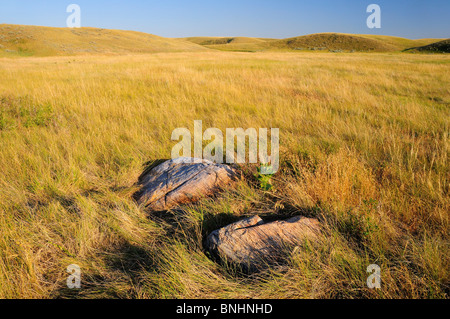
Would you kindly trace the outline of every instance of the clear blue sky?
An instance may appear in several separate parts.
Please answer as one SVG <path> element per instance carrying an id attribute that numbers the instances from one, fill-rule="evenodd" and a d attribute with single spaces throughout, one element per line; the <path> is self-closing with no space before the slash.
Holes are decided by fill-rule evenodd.
<path id="1" fill-rule="evenodd" d="M 66 8 L 71 3 L 81 5 L 81 26 L 86 26 L 140 31 L 167 37 L 206 36 L 241 36 L 282 38 L 321 32 L 335 32 L 391 35 L 412 38 L 450 38 L 450 0 L 295 0 L 174 0 L 68 0 L 0 0 L 0 23 L 65 27 L 67 17 Z M 380 5 L 382 12 L 382 29 L 369 29 L 366 25 L 367 14 L 366 9 L 371 2 Z"/>

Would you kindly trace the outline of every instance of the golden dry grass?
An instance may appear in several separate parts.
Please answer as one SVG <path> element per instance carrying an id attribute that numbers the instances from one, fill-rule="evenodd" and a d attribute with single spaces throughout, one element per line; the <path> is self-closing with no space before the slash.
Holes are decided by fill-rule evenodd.
<path id="1" fill-rule="evenodd" d="M 203 47 L 181 39 L 173 39 L 161 37 L 154 35 L 140 32 L 86 27 L 73 29 L 69 28 L 62 28 L 35 26 L 0 24 L 0 57 L 75 55 L 110 54 L 108 55 L 165 52 L 175 52 L 206 51 L 207 49 Z"/>
<path id="2" fill-rule="evenodd" d="M 445 55 L 373 54 L 256 53 L 203 52 L 199 53 L 162 53 L 149 55 L 61 57 L 0 59 L 0 298 L 107 297 L 136 298 L 340 298 L 448 298 L 449 280 L 449 174 L 448 155 L 449 151 L 450 59 Z M 203 127 L 280 127 L 281 169 L 273 178 L 274 190 L 263 191 L 250 172 L 237 189 L 201 201 L 181 214 L 149 215 L 132 200 L 134 185 L 146 161 L 170 157 L 172 129 L 179 127 L 193 128 L 193 120 L 203 120 Z M 202 248 L 202 239 L 212 230 L 254 213 L 273 218 L 301 214 L 319 218 L 327 231 L 324 238 L 290 254 L 284 265 L 250 276 L 210 260 Z M 74 262 L 82 268 L 82 290 L 65 289 L 66 267 Z M 381 266 L 382 289 L 372 291 L 366 287 L 366 267 L 373 262 Z"/>

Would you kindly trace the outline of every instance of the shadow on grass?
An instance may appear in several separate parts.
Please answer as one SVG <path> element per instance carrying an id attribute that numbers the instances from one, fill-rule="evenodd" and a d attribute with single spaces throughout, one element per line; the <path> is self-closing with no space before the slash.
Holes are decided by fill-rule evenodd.
<path id="1" fill-rule="evenodd" d="M 151 251 L 135 245 L 126 241 L 115 250 L 108 252 L 101 256 L 102 264 L 99 268 L 92 268 L 85 270 L 81 266 L 81 288 L 77 288 L 71 289 L 66 286 L 66 282 L 63 282 L 60 287 L 53 292 L 50 298 L 63 299 L 109 299 L 138 298 L 137 292 L 135 288 L 141 284 L 142 277 L 142 273 L 147 272 L 157 272 L 158 268 L 155 258 Z M 66 278 L 71 275 L 68 272 Z"/>
<path id="2" fill-rule="evenodd" d="M 135 287 L 142 287 L 146 281 L 146 275 L 151 274 L 157 276 L 164 275 L 167 270 L 164 266 L 164 248 L 173 243 L 180 243 L 185 246 L 186 252 L 193 251 L 197 253 L 201 252 L 209 259 L 215 262 L 219 266 L 214 270 L 232 277 L 244 280 L 249 280 L 263 276 L 269 268 L 282 268 L 287 265 L 287 258 L 281 258 L 266 267 L 252 268 L 231 263 L 210 252 L 205 246 L 205 241 L 208 235 L 213 231 L 248 217 L 258 215 L 267 223 L 277 220 L 284 220 L 294 216 L 318 217 L 318 209 L 310 208 L 296 207 L 284 201 L 281 206 L 274 207 L 280 200 L 266 191 L 265 200 L 261 207 L 254 207 L 239 216 L 232 211 L 222 212 L 215 212 L 213 208 L 205 209 L 201 202 L 187 205 L 167 211 L 147 211 L 148 219 L 164 228 L 164 234 L 150 247 L 138 245 L 126 241 L 118 246 L 113 250 L 100 254 L 98 260 L 100 265 L 97 269 L 92 266 L 82 273 L 82 289 L 68 289 L 63 281 L 60 288 L 51 297 L 58 298 L 138 298 L 139 290 Z M 144 171 L 139 178 L 138 184 L 142 182 L 142 178 L 155 167 L 165 161 L 165 159 L 146 162 Z M 259 190 L 258 186 L 253 174 L 249 171 L 242 174 L 254 190 Z M 219 196 L 219 192 L 209 197 L 214 199 Z M 66 206 L 72 206 L 72 202 L 67 200 Z M 140 194 L 136 193 L 132 195 L 134 199 Z"/>

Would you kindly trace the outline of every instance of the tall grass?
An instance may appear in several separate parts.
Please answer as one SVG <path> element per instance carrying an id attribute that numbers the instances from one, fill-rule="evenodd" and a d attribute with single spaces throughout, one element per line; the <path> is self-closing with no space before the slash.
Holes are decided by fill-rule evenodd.
<path id="1" fill-rule="evenodd" d="M 107 297 L 132 298 L 273 298 L 405 298 L 449 298 L 449 153 L 450 59 L 445 55 L 288 53 L 171 53 L 115 57 L 97 56 L 0 59 L 0 298 Z M 228 127 L 280 127 L 281 169 L 273 178 L 274 189 L 265 192 L 252 177 L 253 166 L 236 190 L 230 190 L 185 209 L 184 213 L 148 214 L 131 199 L 137 179 L 146 161 L 170 157 L 172 129 L 179 127 L 193 128 L 193 120 L 203 120 L 203 127 L 216 127 L 224 131 Z M 212 230 L 254 213 L 270 219 L 300 214 L 320 218 L 326 232 L 320 242 L 312 243 L 288 255 L 285 264 L 249 276 L 232 267 L 212 261 L 202 248 L 202 239 Z M 65 289 L 66 267 L 74 262 L 82 268 L 82 290 Z M 374 263 L 381 267 L 382 289 L 372 291 L 366 287 L 366 266 Z"/>

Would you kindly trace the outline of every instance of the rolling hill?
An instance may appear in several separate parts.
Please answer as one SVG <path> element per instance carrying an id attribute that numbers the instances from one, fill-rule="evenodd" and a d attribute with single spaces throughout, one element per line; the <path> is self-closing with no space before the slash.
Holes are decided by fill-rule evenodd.
<path id="1" fill-rule="evenodd" d="M 354 35 L 341 34 L 335 33 L 321 33 L 285 39 L 269 43 L 269 47 L 284 49 L 312 49 L 335 50 L 375 51 L 378 52 L 393 51 L 397 51 L 397 47 L 387 42 Z"/>
<path id="2" fill-rule="evenodd" d="M 430 44 L 420 47 L 418 47 L 407 49 L 407 51 L 420 52 L 441 53 L 450 53 L 450 39 L 446 39 L 446 40 L 441 41 Z"/>
<path id="3" fill-rule="evenodd" d="M 273 39 L 234 37 L 203 37 L 183 38 L 185 40 L 202 45 L 208 48 L 226 51 L 262 51 L 285 50 L 303 50 L 346 51 L 381 52 L 391 52 L 402 51 L 409 48 L 423 46 L 439 41 L 441 39 L 427 39 L 413 40 L 399 37 L 374 35 L 359 35 L 336 33 L 320 33 L 284 39 Z"/>
<path id="4" fill-rule="evenodd" d="M 358 35 L 357 36 L 369 39 L 380 41 L 393 46 L 400 50 L 404 50 L 412 47 L 423 46 L 442 40 L 442 39 L 433 38 L 431 39 L 421 39 L 413 40 L 405 38 L 392 36 L 376 35 Z"/>
<path id="5" fill-rule="evenodd" d="M 165 38 L 154 35 L 132 31 L 126 31 L 95 28 L 83 28 L 75 29 L 34 26 L 8 25 L 2 24 L 0 27 L 0 56 L 41 56 L 64 55 L 93 54 L 117 54 L 140 53 L 206 51 L 206 48 L 194 43 L 180 39 Z"/>
<path id="6" fill-rule="evenodd" d="M 275 41 L 276 39 L 259 38 L 243 37 L 189 37 L 187 38 L 181 38 L 183 39 L 197 44 L 204 45 L 210 45 L 233 44 L 241 44 L 258 43 L 258 44 L 270 41 Z"/>
<path id="7" fill-rule="evenodd" d="M 190 37 L 181 39 L 198 44 L 207 47 L 207 48 L 225 51 L 240 51 L 249 52 L 267 50 L 267 44 L 278 39 L 261 38 L 241 37 Z"/>
<path id="8" fill-rule="evenodd" d="M 77 29 L 0 24 L 0 56 L 41 56 L 93 54 L 124 54 L 170 52 L 189 52 L 213 50 L 247 52 L 268 51 L 314 50 L 339 52 L 343 51 L 376 52 L 397 52 L 404 51 L 448 53 L 448 40 L 436 39 L 426 39 L 414 40 L 391 36 L 369 35 L 359 35 L 336 33 L 320 33 L 284 39 L 254 38 L 248 37 L 204 37 L 166 38 L 141 32 L 103 29 L 86 27 Z"/>

